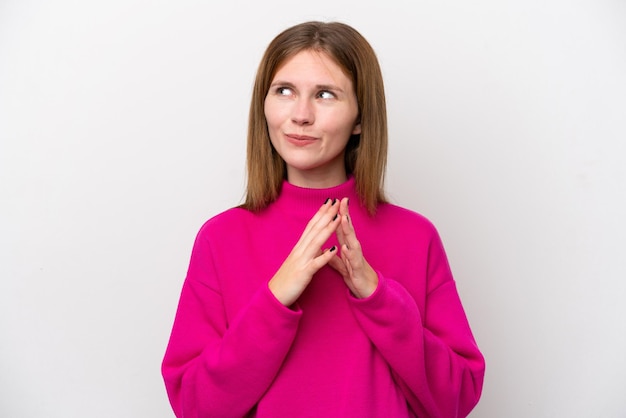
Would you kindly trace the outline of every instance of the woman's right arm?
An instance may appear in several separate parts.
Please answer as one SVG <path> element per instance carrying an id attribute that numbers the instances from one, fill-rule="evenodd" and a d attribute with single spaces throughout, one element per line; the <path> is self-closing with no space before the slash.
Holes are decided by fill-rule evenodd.
<path id="1" fill-rule="evenodd" d="M 227 320 L 219 287 L 215 282 L 216 274 L 212 260 L 210 244 L 201 232 L 195 242 L 187 277 L 184 283 L 170 339 L 162 365 L 162 372 L 170 402 L 177 417 L 195 418 L 208 416 L 217 417 L 243 417 L 255 405 L 274 379 L 294 339 L 301 314 L 282 305 L 272 294 L 266 284 L 261 286 L 248 303 L 231 321 Z"/>

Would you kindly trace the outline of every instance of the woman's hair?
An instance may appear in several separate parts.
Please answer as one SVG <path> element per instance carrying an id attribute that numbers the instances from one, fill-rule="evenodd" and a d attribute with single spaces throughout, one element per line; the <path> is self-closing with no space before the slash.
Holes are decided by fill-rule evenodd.
<path id="1" fill-rule="evenodd" d="M 346 146 L 345 163 L 347 175 L 354 175 L 358 196 L 370 214 L 374 215 L 378 203 L 386 201 L 384 190 L 384 178 L 387 156 L 387 126 L 386 105 L 382 75 L 375 52 L 365 38 L 353 28 L 345 24 L 336 22 L 305 22 L 287 29 L 274 38 L 267 48 L 258 68 L 251 101 L 247 141 L 247 188 L 246 199 L 242 207 L 254 211 L 263 209 L 278 197 L 286 174 L 285 162 L 271 145 L 264 109 L 264 103 L 271 83 L 280 66 L 288 59 L 302 51 L 310 50 L 322 52 L 335 61 L 352 81 L 358 104 L 361 133 L 351 136 Z"/>

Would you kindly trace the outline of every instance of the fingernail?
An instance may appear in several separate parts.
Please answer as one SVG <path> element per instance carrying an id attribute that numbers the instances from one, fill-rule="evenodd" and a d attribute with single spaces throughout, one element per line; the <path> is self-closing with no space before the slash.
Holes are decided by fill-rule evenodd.
<path id="1" fill-rule="evenodd" d="M 330 198 L 327 198 L 324 203 L 324 205 L 328 203 L 330 200 Z"/>
<path id="2" fill-rule="evenodd" d="M 350 222 L 350 220 L 348 215 L 346 215 L 346 220 L 349 224 Z"/>
<path id="3" fill-rule="evenodd" d="M 332 204 L 333 206 L 337 203 L 337 199 L 334 199 Z"/>
<path id="4" fill-rule="evenodd" d="M 349 205 L 350 201 L 348 197 L 347 202 L 348 207 Z"/>
<path id="5" fill-rule="evenodd" d="M 338 215 L 337 213 L 333 218 L 332 221 L 335 221 L 337 219 Z"/>
<path id="6" fill-rule="evenodd" d="M 328 251 L 332 252 L 336 251 L 336 246 L 334 246 Z"/>

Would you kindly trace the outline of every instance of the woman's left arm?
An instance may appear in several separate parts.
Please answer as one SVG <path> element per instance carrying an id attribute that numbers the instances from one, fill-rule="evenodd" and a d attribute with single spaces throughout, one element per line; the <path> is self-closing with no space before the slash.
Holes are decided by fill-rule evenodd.
<path id="1" fill-rule="evenodd" d="M 341 273 L 351 291 L 351 304 L 355 317 L 364 331 L 389 365 L 411 408 L 417 416 L 451 418 L 466 417 L 478 402 L 482 389 L 485 366 L 484 359 L 476 344 L 459 297 L 439 235 L 433 226 L 428 247 L 426 275 L 427 291 L 424 307 L 421 311 L 412 295 L 401 283 L 377 273 L 373 293 L 369 291 L 373 282 L 368 270 L 374 271 L 363 257 L 351 224 L 346 223 L 339 227 L 338 237 L 342 248 L 342 258 L 336 257 L 331 265 Z"/>

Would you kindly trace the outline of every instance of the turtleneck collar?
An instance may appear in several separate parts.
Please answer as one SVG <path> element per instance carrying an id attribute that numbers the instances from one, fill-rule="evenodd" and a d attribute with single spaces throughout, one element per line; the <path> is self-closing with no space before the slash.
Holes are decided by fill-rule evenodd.
<path id="1" fill-rule="evenodd" d="M 340 199 L 347 197 L 356 204 L 359 200 L 356 191 L 354 176 L 349 176 L 347 181 L 339 185 L 329 188 L 324 188 L 318 189 L 301 187 L 293 185 L 285 180 L 278 198 L 273 204 L 283 207 L 287 209 L 292 213 L 295 211 L 303 214 L 307 216 L 316 212 L 323 204 L 327 198 L 334 199 Z"/>

